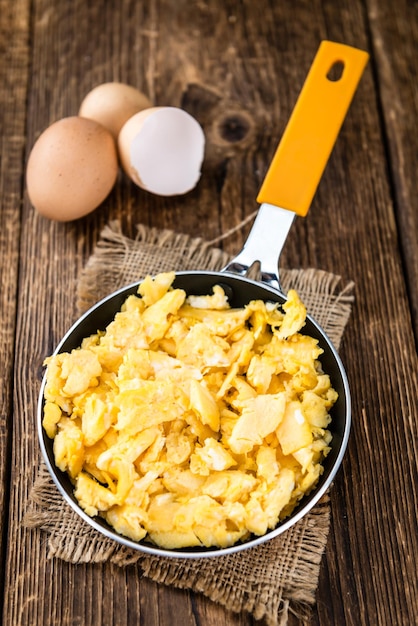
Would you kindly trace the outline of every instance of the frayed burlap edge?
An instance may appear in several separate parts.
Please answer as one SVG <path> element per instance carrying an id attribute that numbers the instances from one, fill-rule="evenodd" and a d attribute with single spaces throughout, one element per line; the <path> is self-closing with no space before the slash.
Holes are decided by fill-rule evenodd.
<path id="1" fill-rule="evenodd" d="M 79 313 L 84 312 L 99 300 L 118 288 L 140 280 L 149 274 L 153 275 L 171 270 L 182 271 L 205 269 L 219 271 L 230 261 L 230 255 L 200 238 L 195 238 L 168 230 L 160 230 L 142 225 L 138 225 L 135 239 L 127 237 L 122 233 L 119 221 L 112 221 L 104 228 L 95 250 L 82 272 L 78 285 L 78 299 L 77 304 Z M 302 270 L 281 268 L 280 274 L 282 289 L 286 292 L 291 288 L 296 289 L 307 307 L 309 313 L 326 332 L 337 349 L 351 312 L 354 285 L 352 281 L 342 286 L 341 277 L 324 271 L 310 268 Z"/>
<path id="2" fill-rule="evenodd" d="M 330 515 L 329 499 L 328 494 L 300 521 L 283 534 L 259 546 L 240 553 L 214 558 L 197 559 L 167 558 L 147 555 L 119 544 L 99 534 L 80 518 L 64 501 L 56 488 L 44 463 L 42 463 L 30 497 L 31 503 L 24 520 L 25 527 L 39 529 L 47 534 L 48 559 L 57 558 L 75 564 L 111 562 L 121 567 L 138 565 L 142 574 L 155 582 L 201 593 L 213 601 L 234 612 L 246 611 L 258 620 L 263 619 L 268 626 L 286 626 L 289 611 L 305 617 L 314 603 L 321 561 L 328 535 Z"/>
<path id="3" fill-rule="evenodd" d="M 58 558 L 73 563 L 100 563 L 109 561 L 119 566 L 139 566 L 143 575 L 156 582 L 202 593 L 212 600 L 235 612 L 247 611 L 256 619 L 263 619 L 270 626 L 286 626 L 289 610 L 304 616 L 314 603 L 321 561 L 328 535 L 330 514 L 329 499 L 327 495 L 300 521 L 280 536 L 255 548 L 229 556 L 195 560 L 149 556 L 116 543 L 100 535 L 79 517 L 64 501 L 55 486 L 45 465 L 41 463 L 38 475 L 32 490 L 24 522 L 28 528 L 39 529 L 48 534 L 48 558 Z M 230 260 L 226 253 L 201 239 L 165 230 L 150 229 L 139 224 L 135 240 L 124 236 L 118 222 L 113 222 L 104 228 L 95 250 L 85 266 L 78 284 L 78 307 L 80 314 L 103 297 L 120 287 L 141 279 L 148 274 L 156 274 L 163 271 L 201 269 L 220 270 Z M 337 348 L 350 315 L 353 298 L 353 282 L 341 286 L 341 277 L 315 269 L 281 271 L 282 288 L 285 292 L 291 287 L 296 289 L 305 303 L 310 314 L 325 330 Z"/>
<path id="4" fill-rule="evenodd" d="M 178 271 L 200 269 L 220 270 L 228 262 L 229 256 L 220 249 L 212 247 L 201 238 L 194 238 L 168 230 L 161 230 L 146 227 L 141 224 L 137 226 L 137 236 L 133 239 L 123 235 L 119 222 L 113 220 L 103 230 L 95 251 L 88 261 L 79 280 L 78 291 L 78 306 L 79 312 L 85 311 L 96 302 L 119 287 L 127 285 L 143 278 L 148 274 L 152 275 L 173 270 Z"/>

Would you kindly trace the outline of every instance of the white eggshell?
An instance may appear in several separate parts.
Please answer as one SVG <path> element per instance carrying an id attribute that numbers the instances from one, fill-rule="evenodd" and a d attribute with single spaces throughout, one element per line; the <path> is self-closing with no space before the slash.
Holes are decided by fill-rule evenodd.
<path id="1" fill-rule="evenodd" d="M 205 146 L 205 138 L 203 130 L 195 118 L 183 110 L 175 107 L 154 107 L 139 112 L 129 119 L 122 128 L 118 138 L 119 155 L 122 166 L 127 175 L 140 187 L 152 193 L 163 196 L 169 196 L 183 194 L 194 188 L 200 178 Z"/>

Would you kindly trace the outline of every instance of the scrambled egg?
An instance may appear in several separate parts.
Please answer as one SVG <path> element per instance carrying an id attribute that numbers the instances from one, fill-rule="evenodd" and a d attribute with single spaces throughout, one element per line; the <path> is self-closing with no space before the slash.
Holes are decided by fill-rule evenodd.
<path id="1" fill-rule="evenodd" d="M 160 547 L 174 549 L 188 546 L 227 547 L 254 534 L 262 535 L 291 513 L 302 496 L 314 487 L 322 471 L 322 461 L 330 450 L 329 411 L 338 397 L 318 360 L 322 352 L 316 340 L 299 332 L 305 323 L 306 311 L 296 292 L 291 290 L 283 307 L 271 302 L 253 301 L 241 309 L 231 309 L 221 286 L 216 286 L 212 295 L 187 297 L 183 290 L 173 288 L 174 272 L 144 279 L 136 295 L 130 295 L 107 329 L 85 339 L 79 349 L 46 358 L 47 372 L 43 426 L 49 438 L 54 439 L 55 464 L 70 475 L 78 502 L 89 516 L 102 515 L 117 532 L 137 541 L 146 537 Z"/>

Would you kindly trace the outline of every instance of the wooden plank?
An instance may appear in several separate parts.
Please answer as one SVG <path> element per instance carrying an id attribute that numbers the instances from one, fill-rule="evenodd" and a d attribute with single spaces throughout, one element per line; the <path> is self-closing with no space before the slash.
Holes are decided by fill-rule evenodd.
<path id="1" fill-rule="evenodd" d="M 0 257 L 1 279 L 0 304 L 0 446 L 0 526 L 4 531 L 0 537 L 0 563 L 3 563 L 5 548 L 2 541 L 6 538 L 8 497 L 8 489 L 11 447 L 13 374 L 16 322 L 17 288 L 19 268 L 20 214 L 22 187 L 22 160 L 25 143 L 26 100 L 29 62 L 28 28 L 29 14 L 29 3 L 25 0 L 19 0 L 14 3 L 0 0 L 1 27 L 0 32 L 1 59 L 0 66 L 1 103 L 2 114 L 0 118 L 0 181 L 2 192 L 0 199 Z M 0 567 L 0 588 L 3 588 L 3 567 Z"/>
<path id="2" fill-rule="evenodd" d="M 367 4 L 373 48 L 375 55 L 375 69 L 379 87 L 385 135 L 389 152 L 389 163 L 395 207 L 395 217 L 402 245 L 404 267 L 412 313 L 416 344 L 418 341 L 418 203 L 416 189 L 417 146 L 414 140 L 418 115 L 418 99 L 416 87 L 416 78 L 418 71 L 418 64 L 416 51 L 418 38 L 418 5 L 404 0 L 384 6 L 376 0 L 369 0 Z"/>

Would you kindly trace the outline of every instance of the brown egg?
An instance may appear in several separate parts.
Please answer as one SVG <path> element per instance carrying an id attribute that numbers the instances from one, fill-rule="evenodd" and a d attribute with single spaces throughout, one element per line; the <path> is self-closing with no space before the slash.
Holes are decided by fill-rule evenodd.
<path id="1" fill-rule="evenodd" d="M 85 117 L 96 121 L 107 127 L 116 139 L 124 123 L 133 115 L 142 110 L 152 106 L 151 101 L 141 92 L 132 86 L 126 84 L 115 82 L 109 82 L 97 86 L 88 93 L 82 102 L 79 112 L 79 116 Z"/>
<path id="2" fill-rule="evenodd" d="M 30 201 L 39 213 L 51 219 L 59 221 L 70 221 L 81 217 L 93 211 L 107 197 L 115 183 L 118 171 L 118 160 L 115 142 L 109 131 L 100 124 L 92 120 L 74 116 L 62 119 L 54 123 L 42 133 L 32 148 L 27 165 L 26 175 L 27 189 Z"/>

